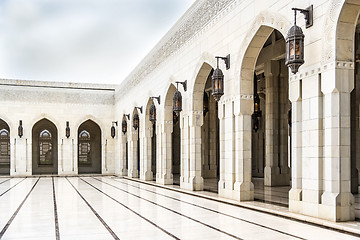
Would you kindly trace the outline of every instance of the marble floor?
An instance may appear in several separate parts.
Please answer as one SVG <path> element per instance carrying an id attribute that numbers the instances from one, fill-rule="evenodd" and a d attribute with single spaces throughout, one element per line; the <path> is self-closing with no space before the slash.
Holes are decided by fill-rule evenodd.
<path id="1" fill-rule="evenodd" d="M 82 177 L 50 177 L 18 178 L 0 178 L 0 239 L 48 240 L 53 239 L 152 239 L 359 239 L 354 236 L 331 230 L 243 208 L 202 198 L 116 177 L 106 176 Z"/>

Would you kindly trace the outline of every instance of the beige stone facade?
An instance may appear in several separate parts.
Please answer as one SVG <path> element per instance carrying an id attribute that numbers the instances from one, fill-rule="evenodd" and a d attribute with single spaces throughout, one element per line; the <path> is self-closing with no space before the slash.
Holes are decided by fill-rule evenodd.
<path id="1" fill-rule="evenodd" d="M 161 184 L 178 183 L 182 189 L 203 190 L 205 182 L 214 179 L 218 182 L 218 192 L 220 196 L 240 201 L 254 200 L 253 177 L 263 177 L 265 186 L 291 185 L 289 196 L 289 211 L 335 221 L 346 221 L 355 219 L 354 200 L 353 194 L 358 193 L 360 160 L 358 151 L 359 127 L 359 57 L 360 47 L 359 28 L 360 0 L 348 0 L 286 1 L 282 0 L 198 0 L 122 83 L 116 86 L 104 85 L 7 80 L 0 81 L 0 117 L 8 126 L 9 134 L 10 176 L 28 176 L 33 174 L 33 167 L 34 157 L 34 138 L 33 130 L 36 123 L 44 119 L 56 125 L 56 138 L 51 149 L 56 149 L 56 175 L 78 175 L 80 161 L 98 161 L 101 165 L 101 174 L 114 174 L 155 181 Z M 285 39 L 288 31 L 293 24 L 293 7 L 305 8 L 312 4 L 314 8 L 314 25 L 306 29 L 302 14 L 298 14 L 297 22 L 305 34 L 305 64 L 301 66 L 297 74 L 292 74 L 285 65 Z M 216 66 L 215 56 L 225 56 L 231 54 L 230 70 L 225 69 L 224 61 L 220 61 L 220 66 L 225 76 L 225 93 L 217 104 L 211 94 L 211 75 Z M 99 155 L 93 155 L 87 146 L 94 147 L 79 135 L 80 125 L 88 120 L 97 125 L 101 130 Z M 180 83 L 177 89 L 181 92 L 183 109 L 178 117 L 174 117 L 172 106 L 177 81 L 186 81 L 188 85 L 186 91 Z M 255 92 L 259 95 L 262 114 L 259 119 L 259 130 L 254 132 L 253 99 Z M 152 103 L 156 106 L 156 122 L 154 127 L 149 119 L 149 110 Z M 118 122 L 114 139 L 110 133 L 113 120 Z M 139 127 L 136 131 L 133 126 L 135 113 L 139 116 Z M 19 120 L 22 120 L 23 136 L 18 135 Z M 88 128 L 90 138 L 97 135 L 92 126 Z M 70 128 L 70 137 L 65 136 L 67 120 Z M 126 121 L 126 133 L 122 132 L 122 121 Z M 209 107 L 205 115 L 204 106 L 205 97 Z M 39 151 L 48 146 L 44 140 Z M 150 97 L 160 96 L 160 103 Z M 254 81 L 258 82 L 254 92 Z"/>

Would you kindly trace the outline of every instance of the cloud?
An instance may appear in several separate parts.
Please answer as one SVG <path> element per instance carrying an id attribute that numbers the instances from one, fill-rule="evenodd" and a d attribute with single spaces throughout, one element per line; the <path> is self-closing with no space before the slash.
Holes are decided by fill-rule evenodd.
<path id="1" fill-rule="evenodd" d="M 0 13 L 2 17 L 0 21 L 0 28 L 3 29 L 0 39 L 0 77 L 5 78 L 44 80 L 47 81 L 66 81 L 77 82 L 120 83 L 151 49 L 179 18 L 194 0 L 105 0 L 4 0 L 0 5 Z"/>

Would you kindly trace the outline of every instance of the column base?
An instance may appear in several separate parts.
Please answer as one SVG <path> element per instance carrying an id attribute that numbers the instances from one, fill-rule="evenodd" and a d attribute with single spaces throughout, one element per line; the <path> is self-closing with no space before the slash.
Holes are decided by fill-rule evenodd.
<path id="1" fill-rule="evenodd" d="M 203 189 L 203 178 L 200 176 L 196 176 L 194 177 L 189 177 L 189 182 L 185 182 L 186 179 L 185 178 L 181 178 L 180 184 L 180 188 L 183 189 L 194 191 L 202 191 Z"/>
<path id="2" fill-rule="evenodd" d="M 289 211 L 297 213 L 303 213 L 302 196 L 302 189 L 299 189 L 291 188 L 289 192 Z"/>
<path id="3" fill-rule="evenodd" d="M 355 220 L 354 200 L 354 196 L 350 193 L 336 193 L 324 192 L 321 197 L 322 204 L 320 204 L 319 211 L 319 217 L 325 219 L 332 221 L 346 221 Z"/>
<path id="4" fill-rule="evenodd" d="M 253 201 L 254 199 L 254 184 L 251 182 L 236 182 L 232 184 L 223 180 L 219 180 L 218 188 L 219 196 L 239 201 Z M 228 187 L 233 185 L 233 189 Z"/>
<path id="5" fill-rule="evenodd" d="M 281 169 L 278 167 L 274 166 L 272 167 L 265 167 L 264 172 L 264 186 L 286 186 L 290 185 L 290 171 L 288 167 Z"/>
<path id="6" fill-rule="evenodd" d="M 122 170 L 121 168 L 118 172 L 114 173 L 118 176 L 127 176 L 128 174 L 128 170 L 124 168 Z"/>
<path id="7" fill-rule="evenodd" d="M 137 170 L 129 169 L 128 172 L 128 177 L 133 178 L 138 178 L 138 171 Z"/>
<path id="8" fill-rule="evenodd" d="M 254 184 L 251 182 L 235 182 L 234 185 L 234 195 L 233 199 L 240 201 L 253 201 L 254 199 Z"/>
<path id="9" fill-rule="evenodd" d="M 139 177 L 141 178 L 139 179 L 147 181 L 152 181 L 153 179 L 153 172 L 151 171 L 147 171 Z"/>
<path id="10" fill-rule="evenodd" d="M 166 174 L 160 175 L 162 174 L 156 174 L 156 183 L 164 185 L 172 185 L 173 183 L 173 176 L 170 172 L 170 174 Z"/>

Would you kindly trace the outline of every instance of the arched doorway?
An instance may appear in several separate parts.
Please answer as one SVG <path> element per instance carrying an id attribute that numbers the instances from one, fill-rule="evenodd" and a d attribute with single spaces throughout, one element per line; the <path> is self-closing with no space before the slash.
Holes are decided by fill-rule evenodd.
<path id="1" fill-rule="evenodd" d="M 273 30 L 260 51 L 255 65 L 253 82 L 254 110 L 252 117 L 252 182 L 254 183 L 255 195 L 255 200 L 258 200 L 281 205 L 288 206 L 288 193 L 290 189 L 290 169 L 291 151 L 289 147 L 291 134 L 289 117 L 291 116 L 291 105 L 289 99 L 288 69 L 285 65 L 285 41 L 281 33 L 277 30 Z"/>
<path id="2" fill-rule="evenodd" d="M 134 178 L 139 178 L 140 176 L 140 171 L 142 170 L 140 164 L 140 128 L 143 127 L 140 121 L 140 116 L 137 108 L 135 108 L 132 113 L 131 118 L 131 124 L 128 130 L 129 130 L 128 140 L 129 146 L 128 144 L 129 154 L 129 163 L 128 176 Z"/>
<path id="3" fill-rule="evenodd" d="M 212 95 L 212 81 L 213 69 L 211 69 L 206 81 L 204 88 L 203 97 L 203 124 L 201 127 L 201 141 L 202 149 L 201 147 L 202 165 L 202 176 L 204 180 L 204 191 L 218 192 L 219 172 L 219 161 L 220 157 L 219 144 L 219 125 L 218 110 L 218 106 L 217 102 Z"/>
<path id="4" fill-rule="evenodd" d="M 142 140 L 143 144 L 142 152 L 142 160 L 141 158 L 142 163 L 141 167 L 143 168 L 140 177 L 141 179 L 146 181 L 148 180 L 152 180 L 156 179 L 156 123 L 157 119 L 156 108 L 154 101 L 150 98 L 146 106 L 145 115 L 144 128 L 142 128 Z"/>
<path id="5" fill-rule="evenodd" d="M 78 131 L 78 174 L 88 174 L 93 173 L 97 174 L 101 173 L 101 129 L 96 123 L 91 120 L 87 120 L 79 126 Z"/>
<path id="6" fill-rule="evenodd" d="M 354 208 L 355 210 L 355 217 L 360 219 L 360 170 L 360 135 L 359 120 L 360 92 L 360 36 L 360 18 L 358 18 L 355 31 L 354 44 L 354 57 L 355 61 L 354 78 L 354 88 L 351 94 L 351 193 L 354 194 L 355 200 Z"/>
<path id="7" fill-rule="evenodd" d="M 10 175 L 10 130 L 8 124 L 4 121 L 0 119 L 0 175 Z"/>
<path id="8" fill-rule="evenodd" d="M 173 123 L 171 136 L 172 146 L 172 166 L 173 184 L 176 185 L 180 185 L 180 174 L 181 158 L 180 160 L 181 152 L 181 147 L 180 126 L 180 121 L 179 116 L 177 116 L 174 111 L 173 114 Z"/>
<path id="9" fill-rule="evenodd" d="M 159 125 L 161 134 L 159 140 L 161 141 L 157 144 L 161 146 L 160 157 L 165 159 L 165 162 L 160 161 L 160 168 L 158 168 L 165 184 L 169 184 L 180 185 L 181 168 L 180 139 L 181 139 L 180 134 L 179 116 L 177 116 L 173 110 L 173 97 L 176 91 L 176 87 L 172 84 L 170 84 L 165 97 L 163 121 L 162 120 L 163 128 Z M 163 151 L 167 149 L 171 149 L 171 152 Z M 160 129 L 165 129 L 163 131 Z"/>
<path id="10" fill-rule="evenodd" d="M 58 140 L 57 129 L 55 125 L 50 121 L 46 119 L 42 119 L 36 123 L 33 127 L 32 132 L 32 174 L 58 174 Z"/>
<path id="11" fill-rule="evenodd" d="M 193 111 L 200 114 L 195 117 L 199 120 L 199 124 L 200 132 L 199 130 L 200 135 L 195 135 L 195 138 L 201 141 L 200 153 L 201 158 L 196 157 L 194 161 L 198 162 L 194 164 L 197 166 L 201 166 L 201 180 L 203 180 L 203 190 L 207 191 L 218 192 L 219 172 L 220 159 L 219 130 L 218 104 L 212 95 L 212 77 L 214 69 L 207 63 L 203 63 L 196 78 L 193 91 L 193 102 L 192 107 Z"/>

